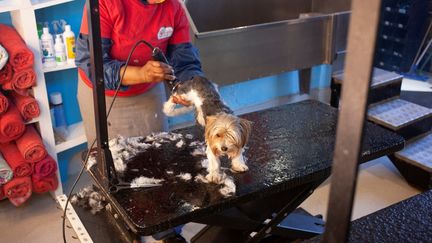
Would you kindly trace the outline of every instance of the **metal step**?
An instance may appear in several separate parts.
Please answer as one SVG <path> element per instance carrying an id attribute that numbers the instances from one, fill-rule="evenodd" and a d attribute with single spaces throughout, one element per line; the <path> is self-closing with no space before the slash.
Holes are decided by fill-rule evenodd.
<path id="1" fill-rule="evenodd" d="M 399 96 L 403 77 L 401 75 L 378 68 L 374 68 L 370 91 L 368 101 L 369 104 L 374 104 L 378 102 Z M 337 107 L 342 85 L 344 80 L 344 72 L 341 72 L 333 74 L 332 79 L 331 87 L 332 93 L 331 102 L 333 106 Z"/>
<path id="2" fill-rule="evenodd" d="M 376 123 L 392 130 L 403 136 L 406 140 L 428 132 L 432 127 L 432 109 L 427 108 L 401 99 L 393 99 L 381 103 L 370 106 L 368 112 L 368 119 Z"/>
<path id="3" fill-rule="evenodd" d="M 396 73 L 387 71 L 379 68 L 374 68 L 373 72 L 373 76 L 372 80 L 371 87 L 376 88 L 387 85 L 390 83 L 395 82 L 401 82 L 403 78 L 403 76 Z M 340 73 L 335 73 L 333 76 L 334 82 L 338 84 L 342 84 L 344 79 L 344 72 L 338 72 Z"/>
<path id="4" fill-rule="evenodd" d="M 410 183 L 419 187 L 423 189 L 432 189 L 432 132 L 426 135 L 408 142 L 405 148 L 391 156 L 392 161 L 401 173 L 406 179 Z"/>
<path id="5" fill-rule="evenodd" d="M 397 157 L 404 160 L 409 161 L 412 163 L 417 163 L 420 167 L 424 167 L 425 170 L 432 172 L 432 134 L 430 134 L 417 140 L 407 145 L 404 150 L 398 152 L 394 155 Z"/>

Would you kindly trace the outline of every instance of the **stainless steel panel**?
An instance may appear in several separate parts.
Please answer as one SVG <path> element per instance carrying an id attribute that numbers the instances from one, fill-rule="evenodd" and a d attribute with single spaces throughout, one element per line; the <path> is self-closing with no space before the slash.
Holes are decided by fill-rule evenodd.
<path id="1" fill-rule="evenodd" d="M 332 63 L 336 57 L 335 50 L 346 45 L 346 22 L 348 13 L 346 7 L 351 0 L 322 0 L 318 5 L 317 0 L 270 0 L 266 1 L 258 0 L 253 1 L 239 0 L 235 1 L 227 0 L 210 1 L 196 0 L 186 0 L 185 4 L 191 27 L 193 43 L 199 48 L 204 71 L 208 77 L 219 84 L 228 84 L 310 67 L 324 63 Z M 331 12 L 332 8 L 342 12 Z M 336 4 L 332 6 L 323 3 Z"/>
<path id="2" fill-rule="evenodd" d="M 341 12 L 348 11 L 350 10 L 351 2 L 350 0 L 312 0 L 312 11 L 327 14 L 331 14 L 337 12 Z"/>
<path id="3" fill-rule="evenodd" d="M 324 62 L 325 56 L 323 39 L 326 29 L 325 21 L 321 18 L 314 21 L 308 21 L 301 24 L 280 24 L 252 30 L 246 30 L 235 33 L 229 33 L 222 35 L 196 39 L 195 44 L 199 48 L 204 71 L 209 78 L 220 84 L 227 84 L 276 74 L 288 71 L 320 64 Z"/>
<path id="4" fill-rule="evenodd" d="M 213 1 L 197 0 L 187 0 L 186 3 L 189 13 L 192 17 L 199 33 L 210 31 L 220 30 L 253 25 L 293 19 L 297 19 L 300 13 L 307 13 L 311 11 L 311 0 L 265 0 L 267 1 L 257 0 L 253 1 L 247 0 L 217 0 Z"/>

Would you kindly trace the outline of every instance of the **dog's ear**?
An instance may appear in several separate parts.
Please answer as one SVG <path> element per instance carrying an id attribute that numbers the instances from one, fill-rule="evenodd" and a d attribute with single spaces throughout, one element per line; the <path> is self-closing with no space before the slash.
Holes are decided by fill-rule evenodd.
<path id="1" fill-rule="evenodd" d="M 241 128 L 242 146 L 243 147 L 245 146 L 249 139 L 251 133 L 252 127 L 252 122 L 248 120 L 241 118 L 239 123 Z"/>
<path id="2" fill-rule="evenodd" d="M 205 127 L 205 140 L 208 141 L 209 141 L 211 134 L 210 134 L 213 129 L 216 119 L 216 116 L 207 116 L 206 119 L 205 124 L 206 122 Z"/>

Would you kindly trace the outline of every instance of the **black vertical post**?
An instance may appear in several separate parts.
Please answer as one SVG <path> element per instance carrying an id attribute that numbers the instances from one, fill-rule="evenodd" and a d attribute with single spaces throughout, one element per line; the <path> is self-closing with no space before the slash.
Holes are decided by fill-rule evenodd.
<path id="1" fill-rule="evenodd" d="M 105 95 L 103 65 L 103 60 L 100 25 L 99 2 L 98 0 L 87 0 L 86 5 L 88 20 L 90 59 L 91 66 L 90 69 L 93 86 L 93 96 L 95 115 L 97 139 L 97 150 L 98 154 L 97 158 L 98 164 L 98 173 L 101 180 L 101 184 L 108 188 L 111 181 L 113 165 L 111 154 L 109 150 L 108 140 L 107 119 L 106 112 Z M 94 141 L 88 141 L 89 143 Z"/>
<path id="2" fill-rule="evenodd" d="M 330 195 L 327 216 L 326 229 L 323 238 L 323 242 L 346 242 L 349 235 L 350 222 L 355 191 L 359 159 L 363 135 L 363 131 L 367 107 L 367 101 L 372 73 L 377 34 L 381 7 L 381 0 L 352 0 L 352 12 L 350 22 L 348 37 L 348 44 L 345 68 L 345 77 L 342 89 L 340 108 L 338 119 L 336 137 L 336 145 L 333 160 Z"/>

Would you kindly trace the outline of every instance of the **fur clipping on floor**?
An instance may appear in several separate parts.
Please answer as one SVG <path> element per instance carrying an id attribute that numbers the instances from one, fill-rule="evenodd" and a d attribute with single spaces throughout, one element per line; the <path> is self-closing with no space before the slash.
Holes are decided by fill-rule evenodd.
<path id="1" fill-rule="evenodd" d="M 82 189 L 71 197 L 70 201 L 73 205 L 87 209 L 89 209 L 92 214 L 96 214 L 104 209 L 107 203 L 105 197 L 101 194 L 96 186 L 92 185 L 91 185 Z"/>

